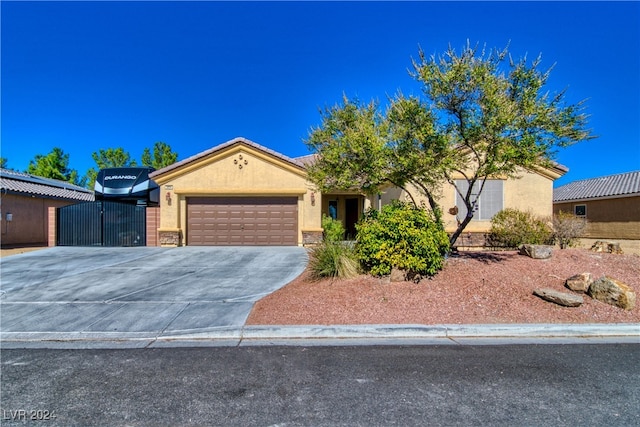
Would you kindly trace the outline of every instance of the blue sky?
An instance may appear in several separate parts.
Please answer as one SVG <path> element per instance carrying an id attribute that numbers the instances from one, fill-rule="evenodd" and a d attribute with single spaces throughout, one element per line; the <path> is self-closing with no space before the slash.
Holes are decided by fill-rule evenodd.
<path id="1" fill-rule="evenodd" d="M 526 54 L 532 59 L 542 53 L 543 69 L 554 65 L 548 88 L 553 92 L 566 89 L 568 102 L 586 99 L 591 128 L 599 138 L 561 150 L 557 160 L 571 169 L 555 186 L 576 180 L 640 169 L 640 3 L 634 2 L 152 2 L 1 2 L 1 153 L 12 169 L 25 170 L 36 154 L 47 154 L 56 145 L 70 155 L 70 166 L 83 174 L 94 164 L 90 154 L 101 149 L 122 147 L 136 159 L 157 141 L 167 142 L 183 159 L 240 135 L 291 157 L 308 154 L 304 141 L 311 127 L 320 124 L 319 109 L 339 102 L 343 94 L 365 100 L 375 98 L 381 101 L 397 93 L 418 94 L 421 88 L 407 73 L 420 45 L 427 54 L 443 52 L 449 44 L 459 50 L 468 41 L 502 48 L 510 41 L 510 52 L 516 59 Z"/>

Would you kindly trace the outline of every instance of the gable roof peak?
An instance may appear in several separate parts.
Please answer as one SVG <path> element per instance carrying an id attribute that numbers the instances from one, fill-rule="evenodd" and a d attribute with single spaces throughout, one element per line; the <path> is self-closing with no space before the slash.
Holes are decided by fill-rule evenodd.
<path id="1" fill-rule="evenodd" d="M 268 148 L 248 139 L 248 138 L 238 136 L 230 140 L 177 162 L 155 171 L 148 175 L 152 178 L 166 173 L 196 162 L 213 154 L 222 151 L 235 145 L 244 145 L 255 150 L 263 152 L 297 167 L 300 168 L 304 168 L 304 165 L 292 158 Z"/>

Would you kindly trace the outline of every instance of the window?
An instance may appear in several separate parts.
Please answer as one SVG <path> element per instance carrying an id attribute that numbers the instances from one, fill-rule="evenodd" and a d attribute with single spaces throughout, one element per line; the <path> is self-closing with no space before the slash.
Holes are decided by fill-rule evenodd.
<path id="1" fill-rule="evenodd" d="M 476 209 L 472 220 L 489 220 L 497 213 L 503 209 L 503 180 L 486 180 L 482 193 L 478 199 Z M 467 210 L 463 198 L 456 190 L 456 205 L 459 209 L 458 218 L 462 220 L 467 214 Z M 460 192 L 464 195 L 468 189 L 468 182 L 465 180 L 456 180 L 455 183 Z M 476 182 L 473 188 L 471 201 L 473 201 L 478 193 L 481 183 Z"/>
<path id="2" fill-rule="evenodd" d="M 578 217 L 586 217 L 586 205 L 575 205 L 574 208 L 574 214 Z"/>

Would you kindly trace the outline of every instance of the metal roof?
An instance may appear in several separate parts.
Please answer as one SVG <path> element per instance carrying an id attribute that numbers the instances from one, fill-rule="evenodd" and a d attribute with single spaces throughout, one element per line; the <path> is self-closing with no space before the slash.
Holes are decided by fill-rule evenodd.
<path id="1" fill-rule="evenodd" d="M 94 193 L 87 189 L 67 182 L 38 176 L 16 171 L 5 169 L 0 169 L 0 188 L 3 194 L 10 193 L 28 195 L 46 198 L 50 198 L 85 201 L 94 201 Z"/>
<path id="2" fill-rule="evenodd" d="M 564 185 L 554 189 L 553 198 L 554 202 L 614 197 L 622 197 L 627 196 L 640 195 L 640 170 L 630 172 L 594 178 L 575 181 Z"/>

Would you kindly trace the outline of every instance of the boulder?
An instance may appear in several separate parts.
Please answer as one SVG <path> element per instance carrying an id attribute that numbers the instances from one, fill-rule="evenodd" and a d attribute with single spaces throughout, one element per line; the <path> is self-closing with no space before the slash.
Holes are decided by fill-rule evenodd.
<path id="1" fill-rule="evenodd" d="M 601 252 L 617 254 L 624 254 L 618 242 L 604 241 L 597 241 L 591 246 L 591 251 L 597 252 Z"/>
<path id="2" fill-rule="evenodd" d="M 626 284 L 608 276 L 603 276 L 603 277 L 593 282 L 589 287 L 587 293 L 589 296 L 597 300 L 628 310 L 632 310 L 635 305 L 636 295 L 632 288 Z"/>
<path id="3" fill-rule="evenodd" d="M 393 267 L 391 271 L 390 278 L 390 282 L 403 282 L 407 280 L 407 273 L 405 270 L 397 268 L 398 267 Z"/>
<path id="4" fill-rule="evenodd" d="M 583 298 L 581 296 L 573 294 L 561 292 L 553 289 L 547 288 L 534 289 L 533 294 L 543 299 L 563 306 L 570 307 L 576 307 L 580 306 L 583 302 Z"/>
<path id="5" fill-rule="evenodd" d="M 588 273 L 583 273 L 572 276 L 570 278 L 566 279 L 565 286 L 573 291 L 582 292 L 587 292 L 590 285 L 593 282 L 591 274 L 587 272 Z"/>
<path id="6" fill-rule="evenodd" d="M 410 271 L 395 267 L 393 267 L 390 274 L 389 278 L 390 282 L 398 282 L 411 281 L 417 283 L 424 278 L 420 274 Z"/>
<path id="7" fill-rule="evenodd" d="M 528 256 L 535 259 L 549 259 L 552 255 L 552 246 L 546 245 L 539 245 L 525 244 L 520 247 L 520 254 Z"/>

